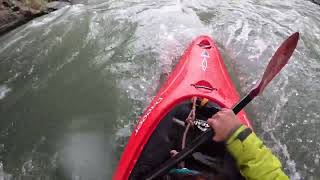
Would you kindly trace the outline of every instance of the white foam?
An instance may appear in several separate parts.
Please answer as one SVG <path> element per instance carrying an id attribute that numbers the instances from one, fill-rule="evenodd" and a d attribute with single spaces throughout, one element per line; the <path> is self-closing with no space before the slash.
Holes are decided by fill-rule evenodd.
<path id="1" fill-rule="evenodd" d="M 26 37 L 30 32 L 27 32 L 25 33 L 20 36 L 16 37 L 14 35 L 14 39 L 10 41 L 7 42 L 9 43 L 4 43 L 6 44 L 2 47 L 0 47 L 0 53 L 1 53 L 5 50 L 11 46 L 15 44 Z"/>
<path id="2" fill-rule="evenodd" d="M 46 15 L 46 16 L 42 18 L 38 18 L 32 21 L 31 22 L 30 26 L 28 27 L 36 27 L 41 26 L 45 24 L 47 24 L 51 22 L 56 18 L 58 17 L 56 16 L 60 14 L 59 12 L 60 10 L 57 11 L 53 12 L 48 15 Z M 64 9 L 63 7 L 61 10 Z"/>
<path id="3" fill-rule="evenodd" d="M 3 169 L 3 164 L 0 160 L 0 180 L 11 180 L 12 179 L 12 175 L 6 173 Z"/>
<path id="4" fill-rule="evenodd" d="M 5 85 L 0 85 L 0 100 L 5 98 L 7 94 L 12 90 Z"/>
<path id="5" fill-rule="evenodd" d="M 78 5 L 71 5 L 73 6 L 68 5 L 56 11 L 52 12 L 49 14 L 43 17 L 35 19 L 36 20 L 31 21 L 31 25 L 30 23 L 29 27 L 36 27 L 51 23 L 57 18 L 61 15 L 68 11 L 71 13 L 69 14 L 75 15 L 81 13 L 83 10 L 84 5 L 80 4 L 76 4 Z"/>

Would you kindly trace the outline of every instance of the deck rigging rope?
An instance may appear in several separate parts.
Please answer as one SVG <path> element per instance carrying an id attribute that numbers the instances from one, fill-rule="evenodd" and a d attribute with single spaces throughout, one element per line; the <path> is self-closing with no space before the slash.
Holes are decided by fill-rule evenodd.
<path id="1" fill-rule="evenodd" d="M 186 120 L 186 121 L 188 124 L 186 127 L 186 128 L 183 134 L 181 150 L 183 150 L 185 148 L 186 142 L 187 134 L 191 126 L 192 128 L 194 125 L 195 116 L 196 106 L 197 97 L 192 97 L 192 108 Z M 182 161 L 180 164 L 180 165 L 182 168 L 185 167 L 185 163 Z"/>

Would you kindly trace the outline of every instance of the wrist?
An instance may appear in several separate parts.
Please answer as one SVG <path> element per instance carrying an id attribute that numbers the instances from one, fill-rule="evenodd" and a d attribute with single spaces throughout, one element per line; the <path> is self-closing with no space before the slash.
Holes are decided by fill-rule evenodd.
<path id="1" fill-rule="evenodd" d="M 226 144 L 230 144 L 231 143 L 236 139 L 237 139 L 237 136 L 248 127 L 244 126 L 246 125 L 241 124 L 237 126 L 232 129 L 229 133 L 226 139 Z"/>

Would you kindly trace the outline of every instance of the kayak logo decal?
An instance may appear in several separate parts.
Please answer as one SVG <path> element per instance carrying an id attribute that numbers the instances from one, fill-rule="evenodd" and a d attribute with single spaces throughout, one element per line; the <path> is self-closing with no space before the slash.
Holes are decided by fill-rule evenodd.
<path id="1" fill-rule="evenodd" d="M 207 51 L 203 51 L 201 54 L 202 59 L 203 57 L 201 65 L 203 71 L 206 71 L 208 63 L 207 60 L 207 58 L 210 58 L 209 53 Z"/>
<path id="2" fill-rule="evenodd" d="M 148 108 L 146 112 L 140 120 L 137 125 L 135 129 L 135 136 L 138 133 L 143 124 L 149 116 L 155 107 L 162 102 L 163 98 L 161 97 L 160 97 L 152 104 L 153 105 L 149 107 L 151 108 Z"/>

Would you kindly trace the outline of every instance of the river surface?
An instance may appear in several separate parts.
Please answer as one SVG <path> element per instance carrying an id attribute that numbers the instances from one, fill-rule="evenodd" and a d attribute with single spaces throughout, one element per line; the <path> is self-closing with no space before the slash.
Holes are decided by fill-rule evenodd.
<path id="1" fill-rule="evenodd" d="M 111 179 L 112 173 L 137 118 L 155 94 L 160 81 L 161 74 L 170 72 L 189 42 L 198 35 L 204 34 L 212 36 L 220 48 L 231 75 L 242 95 L 250 89 L 261 75 L 268 61 L 281 42 L 293 32 L 299 31 L 302 36 L 290 62 L 276 79 L 269 86 L 263 94 L 246 109 L 257 133 L 281 160 L 287 174 L 293 179 L 320 179 L 320 40 L 320 7 L 308 1 L 298 0 L 280 1 L 276 0 L 256 1 L 252 0 L 212 1 L 205 0 L 177 1 L 161 0 L 155 1 L 93 0 L 87 5 L 73 5 L 36 19 L 0 38 L 0 180 L 27 179 L 51 179 L 94 180 Z"/>

